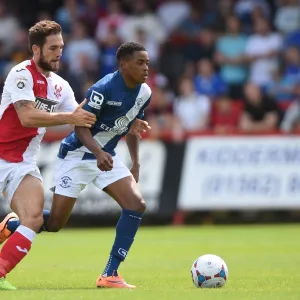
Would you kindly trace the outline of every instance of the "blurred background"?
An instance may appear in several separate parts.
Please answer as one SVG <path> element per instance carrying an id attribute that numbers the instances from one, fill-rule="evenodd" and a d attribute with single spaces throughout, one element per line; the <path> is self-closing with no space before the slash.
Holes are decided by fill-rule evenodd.
<path id="1" fill-rule="evenodd" d="M 295 0 L 139 0 L 0 0 L 0 86 L 3 87 L 6 76 L 13 66 L 30 57 L 27 42 L 28 28 L 40 20 L 47 19 L 55 20 L 62 25 L 65 45 L 59 74 L 69 82 L 79 103 L 84 99 L 85 92 L 90 85 L 117 68 L 115 53 L 120 44 L 127 41 L 135 41 L 143 44 L 147 49 L 150 59 L 150 73 L 147 82 L 152 90 L 152 101 L 145 115 L 152 128 L 151 132 L 141 140 L 141 175 L 140 186 L 148 206 L 145 222 L 158 224 L 260 222 L 284 222 L 300 220 L 300 23 L 300 0 Z M 83 191 L 76 205 L 70 224 L 96 225 L 113 223 L 118 216 L 119 209 L 115 203 L 103 193 L 90 186 Z M 39 157 L 39 163 L 45 182 L 46 207 L 51 206 L 51 194 L 48 190 L 52 182 L 52 170 L 60 140 L 70 131 L 67 126 L 48 129 Z M 125 145 L 122 141 L 118 147 L 119 156 L 130 166 L 130 159 Z M 0 204 L 0 214 L 4 215 L 10 209 L 2 198 Z"/>

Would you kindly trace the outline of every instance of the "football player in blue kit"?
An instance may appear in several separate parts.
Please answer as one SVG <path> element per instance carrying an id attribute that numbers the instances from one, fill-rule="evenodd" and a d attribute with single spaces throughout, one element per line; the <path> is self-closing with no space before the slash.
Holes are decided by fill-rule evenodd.
<path id="1" fill-rule="evenodd" d="M 135 120 L 143 118 L 144 110 L 149 104 L 151 96 L 151 88 L 145 83 L 148 73 L 149 58 L 145 48 L 140 44 L 133 42 L 128 42 L 120 46 L 116 54 L 119 65 L 118 71 L 107 75 L 90 87 L 86 94 L 87 103 L 82 108 L 96 115 L 97 120 L 92 128 L 78 127 L 61 142 L 54 174 L 54 194 L 51 212 L 45 210 L 42 231 L 58 232 L 67 222 L 77 198 L 86 185 L 92 183 L 113 198 L 122 207 L 122 212 L 116 227 L 116 235 L 105 269 L 96 281 L 96 287 L 121 288 L 136 288 L 129 284 L 119 275 L 118 270 L 120 263 L 124 261 L 133 242 L 146 208 L 145 202 L 138 188 L 137 183 L 139 176 L 139 155 L 138 151 L 139 137 L 135 134 L 130 133 L 130 127 Z M 132 162 L 132 166 L 130 170 L 126 167 L 116 154 L 115 149 L 119 141 L 125 135 Z M 12 219 L 6 222 L 4 227 L 11 235 L 18 226 L 18 220 Z M 147 122 L 142 122 L 140 132 L 148 129 Z"/>

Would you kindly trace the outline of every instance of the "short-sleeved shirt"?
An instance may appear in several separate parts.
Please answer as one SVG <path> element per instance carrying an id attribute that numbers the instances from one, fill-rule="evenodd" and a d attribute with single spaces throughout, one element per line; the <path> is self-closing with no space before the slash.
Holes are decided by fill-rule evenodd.
<path id="1" fill-rule="evenodd" d="M 131 125 L 136 118 L 142 119 L 144 115 L 144 110 L 149 104 L 151 97 L 151 88 L 145 83 L 137 85 L 136 88 L 128 88 L 125 83 L 120 71 L 115 72 L 107 75 L 90 87 L 86 94 L 87 102 L 84 107 L 84 109 L 95 114 L 98 119 L 91 129 L 92 136 L 102 149 L 114 156 L 115 152 L 114 150 L 121 138 L 128 133 Z M 58 157 L 64 159 L 96 159 L 94 155 L 84 146 L 73 131 L 62 141 Z"/>
<path id="2" fill-rule="evenodd" d="M 71 112 L 76 109 L 78 105 L 75 99 L 74 94 L 69 84 L 57 74 L 50 72 L 50 76 L 46 77 L 38 71 L 33 60 L 27 60 L 12 68 L 7 77 L 5 83 L 0 104 L 0 158 L 10 162 L 24 162 L 36 163 L 36 154 L 40 147 L 40 143 L 45 133 L 46 128 L 27 128 L 23 127 L 19 119 L 13 104 L 18 101 L 25 100 L 35 102 L 35 108 L 48 112 L 60 111 Z"/>
<path id="3" fill-rule="evenodd" d="M 280 120 L 281 116 L 281 112 L 278 106 L 274 100 L 270 98 L 266 97 L 264 97 L 260 105 L 254 105 L 248 102 L 246 102 L 245 106 L 244 111 L 249 114 L 249 115 L 253 121 L 262 121 L 267 113 L 274 112 L 278 114 Z"/>

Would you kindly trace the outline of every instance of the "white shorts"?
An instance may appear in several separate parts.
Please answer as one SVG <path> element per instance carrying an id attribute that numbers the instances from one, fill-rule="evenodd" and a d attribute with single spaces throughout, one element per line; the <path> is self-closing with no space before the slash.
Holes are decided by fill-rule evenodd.
<path id="1" fill-rule="evenodd" d="M 26 162 L 13 163 L 0 159 L 0 193 L 2 192 L 5 199 L 10 203 L 16 190 L 21 182 L 25 176 L 29 174 L 43 181 L 40 172 L 39 168 L 34 164 Z"/>
<path id="2" fill-rule="evenodd" d="M 113 169 L 110 171 L 102 171 L 98 168 L 95 160 L 74 160 L 58 159 L 55 166 L 54 173 L 54 186 L 51 190 L 57 194 L 65 196 L 74 198 L 78 198 L 80 193 L 89 183 L 93 183 L 97 187 L 102 190 L 107 186 L 123 178 L 127 177 L 131 175 L 131 171 L 127 168 L 116 154 L 113 158 Z"/>

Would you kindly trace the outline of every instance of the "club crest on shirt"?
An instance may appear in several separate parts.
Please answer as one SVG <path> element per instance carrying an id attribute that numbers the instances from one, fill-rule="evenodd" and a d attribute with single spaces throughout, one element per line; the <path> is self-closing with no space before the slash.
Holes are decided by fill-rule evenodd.
<path id="1" fill-rule="evenodd" d="M 134 105 L 137 110 L 139 111 L 142 107 L 144 103 L 144 99 L 143 98 L 140 98 L 136 99 L 135 105 Z"/>
<path id="2" fill-rule="evenodd" d="M 54 90 L 54 94 L 58 100 L 61 96 L 62 88 L 62 86 L 60 86 L 56 84 L 55 83 Z"/>

